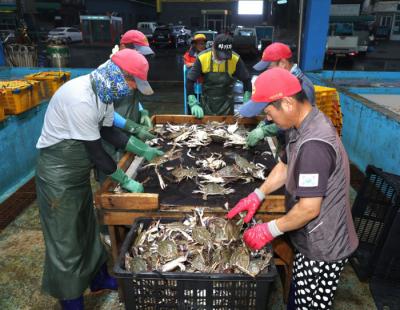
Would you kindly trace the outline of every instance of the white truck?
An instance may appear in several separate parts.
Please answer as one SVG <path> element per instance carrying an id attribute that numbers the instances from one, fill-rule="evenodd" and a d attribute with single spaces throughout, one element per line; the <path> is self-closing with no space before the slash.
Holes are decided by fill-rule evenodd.
<path id="1" fill-rule="evenodd" d="M 139 22 L 137 25 L 137 29 L 143 33 L 149 39 L 151 39 L 153 35 L 154 31 L 158 26 L 157 22 Z"/>
<path id="2" fill-rule="evenodd" d="M 359 40 L 358 36 L 353 36 L 353 24 L 349 23 L 336 23 L 330 25 L 327 45 L 326 49 L 326 53 L 328 58 L 337 57 L 345 57 L 351 59 L 358 55 L 359 49 Z"/>

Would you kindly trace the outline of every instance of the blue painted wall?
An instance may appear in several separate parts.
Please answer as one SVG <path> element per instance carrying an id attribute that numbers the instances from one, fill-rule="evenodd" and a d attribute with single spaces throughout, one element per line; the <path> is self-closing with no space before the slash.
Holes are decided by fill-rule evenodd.
<path id="1" fill-rule="evenodd" d="M 0 171 L 1 175 L 0 180 L 0 203 L 3 201 L 24 184 L 33 176 L 38 152 L 35 146 L 40 135 L 48 101 L 44 101 L 38 106 L 17 116 L 8 116 L 5 121 L 0 122 Z M 42 71 L 50 71 L 42 68 L 0 68 L 0 79 L 13 79 L 22 77 L 27 74 Z M 65 69 L 65 71 L 70 71 L 73 78 L 78 76 L 89 73 L 92 69 Z"/>
<path id="2" fill-rule="evenodd" d="M 366 100 L 363 102 L 361 98 L 343 93 L 339 93 L 343 116 L 343 134 L 342 139 L 351 161 L 354 162 L 361 171 L 365 171 L 366 165 L 371 164 L 383 169 L 384 171 L 400 175 L 400 122 L 372 108 L 365 104 Z"/>
<path id="3" fill-rule="evenodd" d="M 320 70 L 323 68 L 323 64 L 327 40 L 327 36 L 329 23 L 329 17 L 331 1 L 329 0 L 309 0 L 305 1 L 306 5 L 305 9 L 302 39 L 300 67 L 305 71 L 311 71 Z"/>
<path id="4" fill-rule="evenodd" d="M 34 173 L 34 168 L 37 156 L 37 150 L 35 146 L 37 140 L 40 134 L 45 113 L 48 103 L 44 102 L 39 106 L 17 116 L 8 117 L 6 121 L 0 122 L 0 152 L 1 156 L 0 167 L 1 174 L 0 183 L 0 203 L 31 178 Z"/>
<path id="5" fill-rule="evenodd" d="M 361 171 L 365 171 L 367 165 L 371 164 L 383 169 L 384 171 L 400 175 L 400 117 L 392 112 L 358 95 L 359 94 L 400 94 L 400 88 L 396 87 L 384 87 L 385 82 L 396 81 L 400 81 L 400 72 L 361 72 L 339 71 L 334 75 L 342 81 L 348 79 L 348 87 L 337 87 L 340 95 L 340 100 L 343 117 L 343 123 L 342 140 L 350 159 Z M 335 87 L 335 84 L 330 82 L 332 71 L 326 71 L 319 73 L 313 73 L 307 74 L 315 84 Z M 352 87 L 352 81 L 360 79 L 378 81 L 381 87 Z"/>
<path id="6" fill-rule="evenodd" d="M 400 72 L 392 72 L 384 71 L 386 72 L 372 71 L 337 71 L 333 74 L 333 71 L 323 71 L 316 73 L 307 73 L 310 77 L 318 80 L 321 79 L 325 79 L 330 81 L 333 75 L 334 74 L 334 79 L 348 79 L 349 81 L 354 80 L 360 79 L 367 80 L 378 80 L 383 82 L 386 80 L 390 81 L 391 80 L 399 80 L 400 76 Z"/>

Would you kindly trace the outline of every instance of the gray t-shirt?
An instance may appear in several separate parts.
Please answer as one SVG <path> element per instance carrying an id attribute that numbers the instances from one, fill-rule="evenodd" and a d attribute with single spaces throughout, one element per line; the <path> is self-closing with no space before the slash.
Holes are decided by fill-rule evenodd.
<path id="1" fill-rule="evenodd" d="M 295 163 L 294 174 L 296 186 L 294 193 L 296 197 L 300 198 L 313 197 L 324 197 L 327 189 L 328 180 L 335 168 L 336 154 L 332 146 L 327 143 L 320 141 L 313 140 L 304 143 L 300 149 Z M 285 153 L 281 159 L 285 163 L 287 163 L 287 158 Z"/>
<path id="2" fill-rule="evenodd" d="M 87 141 L 92 141 L 100 139 L 100 128 L 103 126 L 109 127 L 113 125 L 114 113 L 114 108 L 112 104 L 107 105 L 97 98 L 92 89 L 89 75 L 85 75 L 69 81 L 59 88 L 51 99 L 45 115 L 44 123 L 41 134 L 36 146 L 38 148 L 45 148 L 56 144 L 64 140 L 71 139 Z"/>
<path id="3" fill-rule="evenodd" d="M 311 197 L 325 197 L 329 178 L 332 174 L 335 168 L 336 158 L 336 153 L 332 146 L 327 143 L 320 141 L 308 141 L 303 144 L 300 149 L 296 160 L 294 172 L 297 186 L 295 191 L 295 195 L 300 198 Z"/>

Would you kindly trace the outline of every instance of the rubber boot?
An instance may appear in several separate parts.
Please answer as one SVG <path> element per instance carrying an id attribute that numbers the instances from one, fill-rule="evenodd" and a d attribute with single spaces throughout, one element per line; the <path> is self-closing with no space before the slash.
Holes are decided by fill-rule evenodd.
<path id="1" fill-rule="evenodd" d="M 118 285 L 116 279 L 108 274 L 107 266 L 105 263 L 100 269 L 95 278 L 91 281 L 90 288 L 92 292 L 97 292 L 103 290 L 116 290 L 118 289 Z"/>
<path id="2" fill-rule="evenodd" d="M 60 300 L 60 303 L 63 310 L 84 310 L 84 303 L 83 296 L 77 297 L 79 298 L 68 300 Z"/>

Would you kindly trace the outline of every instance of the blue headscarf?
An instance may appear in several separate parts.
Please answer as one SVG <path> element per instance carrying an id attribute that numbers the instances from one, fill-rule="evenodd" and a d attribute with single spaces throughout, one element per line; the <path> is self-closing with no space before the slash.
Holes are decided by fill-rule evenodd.
<path id="1" fill-rule="evenodd" d="M 90 76 L 96 92 L 98 96 L 103 103 L 110 104 L 122 98 L 131 94 L 131 90 L 126 81 L 122 72 L 120 68 L 110 60 L 109 60 L 91 73 Z"/>

